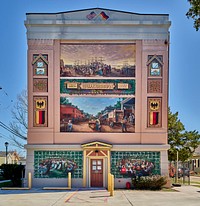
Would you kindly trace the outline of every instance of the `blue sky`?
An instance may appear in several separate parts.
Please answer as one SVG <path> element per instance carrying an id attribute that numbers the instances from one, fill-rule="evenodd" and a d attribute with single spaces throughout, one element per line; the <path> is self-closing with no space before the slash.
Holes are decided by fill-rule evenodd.
<path id="1" fill-rule="evenodd" d="M 86 113 L 92 114 L 92 115 L 96 116 L 98 113 L 99 112 L 103 110 L 108 106 L 113 106 L 118 102 L 120 98 L 90 98 L 78 97 L 72 98 L 74 97 L 71 97 L 67 98 L 72 105 L 77 106 L 78 106 L 78 108 L 82 110 Z"/>
<path id="2" fill-rule="evenodd" d="M 189 7 L 189 3 L 185 0 L 138 0 L 72 0 L 74 1 L 66 0 L 6 0 L 1 1 L 0 12 L 0 23 L 1 27 L 0 40 L 0 54 L 1 58 L 0 65 L 0 87 L 3 87 L 0 91 L 0 120 L 8 125 L 11 120 L 10 110 L 16 99 L 16 97 L 27 85 L 27 51 L 26 30 L 24 24 L 26 17 L 25 13 L 51 13 L 75 10 L 99 7 L 102 8 L 126 11 L 130 12 L 150 14 L 155 13 L 164 14 L 168 14 L 172 24 L 170 28 L 170 61 L 169 102 L 172 112 L 179 111 L 179 117 L 185 126 L 186 130 L 198 130 L 200 133 L 200 94 L 199 90 L 200 76 L 200 31 L 197 33 L 193 27 L 193 21 L 186 18 L 185 14 Z M 0 150 L 5 150 L 4 142 L 10 134 L 0 127 Z M 8 145 L 10 149 L 15 149 L 12 145 Z"/>

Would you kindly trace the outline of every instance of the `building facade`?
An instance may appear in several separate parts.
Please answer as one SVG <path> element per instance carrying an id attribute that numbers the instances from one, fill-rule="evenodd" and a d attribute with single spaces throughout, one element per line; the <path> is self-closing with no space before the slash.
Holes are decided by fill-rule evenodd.
<path id="1" fill-rule="evenodd" d="M 28 52 L 28 100 L 29 104 L 27 156 L 26 173 L 31 172 L 33 177 L 33 187 L 50 186 L 66 186 L 66 180 L 68 172 L 72 172 L 72 187 L 107 187 L 107 178 L 110 171 L 115 177 L 115 187 L 121 188 L 125 187 L 126 182 L 135 176 L 145 176 L 153 174 L 168 175 L 168 162 L 167 151 L 169 147 L 167 140 L 168 88 L 169 38 L 170 21 L 168 14 L 141 14 L 98 8 L 56 13 L 27 13 L 25 23 L 27 30 Z"/>

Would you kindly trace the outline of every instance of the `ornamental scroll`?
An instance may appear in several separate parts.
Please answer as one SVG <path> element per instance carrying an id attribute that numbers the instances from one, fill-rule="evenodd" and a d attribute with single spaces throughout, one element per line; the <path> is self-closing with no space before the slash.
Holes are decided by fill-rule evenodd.
<path id="1" fill-rule="evenodd" d="M 83 94 L 109 94 L 128 95 L 134 95 L 135 93 L 135 80 L 130 80 L 124 79 L 114 80 L 108 79 L 110 80 L 90 79 L 78 79 L 74 80 L 70 79 L 61 79 L 60 82 L 60 87 L 61 93 L 74 94 L 82 95 Z"/>

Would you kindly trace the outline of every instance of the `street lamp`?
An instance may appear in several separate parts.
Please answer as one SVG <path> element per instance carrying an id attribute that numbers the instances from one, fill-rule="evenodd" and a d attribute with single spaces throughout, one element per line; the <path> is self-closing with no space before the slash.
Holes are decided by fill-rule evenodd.
<path id="1" fill-rule="evenodd" d="M 176 166 L 176 170 L 175 183 L 177 183 L 178 177 L 178 168 L 179 156 L 179 152 L 177 148 L 177 155 Z"/>
<path id="2" fill-rule="evenodd" d="M 7 157 L 8 153 L 7 155 L 8 151 L 8 149 L 7 151 L 9 143 L 7 142 L 5 142 L 6 152 L 6 164 L 8 164 Z"/>

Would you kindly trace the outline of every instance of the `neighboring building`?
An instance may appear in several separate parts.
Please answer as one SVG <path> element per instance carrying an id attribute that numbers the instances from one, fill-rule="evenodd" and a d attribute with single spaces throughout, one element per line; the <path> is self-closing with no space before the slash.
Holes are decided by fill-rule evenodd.
<path id="1" fill-rule="evenodd" d="M 33 187 L 50 186 L 66 186 L 66 180 L 68 172 L 72 172 L 72 187 L 107 187 L 107 178 L 110 171 L 115 177 L 115 187 L 123 188 L 131 177 L 155 174 L 168 175 L 168 157 L 167 152 L 169 148 L 167 130 L 168 103 L 169 31 L 170 23 L 168 14 L 142 14 L 98 8 L 56 13 L 27 13 L 25 24 L 27 30 L 28 52 L 28 136 L 26 173 L 31 172 L 33 176 Z"/>
<path id="2" fill-rule="evenodd" d="M 200 145 L 195 151 L 192 158 L 190 158 L 189 165 L 190 170 L 193 171 L 197 172 L 197 170 L 199 174 L 200 170 Z"/>
<path id="3" fill-rule="evenodd" d="M 7 156 L 7 164 L 20 164 L 20 162 L 22 158 L 23 157 L 20 157 L 16 151 L 8 151 Z M 5 164 L 6 164 L 6 152 L 2 151 L 0 151 L 0 165 Z"/>

